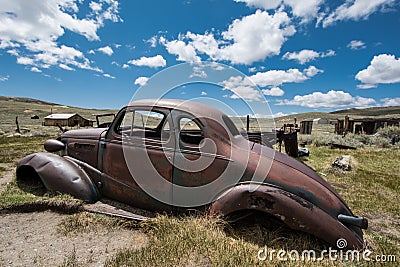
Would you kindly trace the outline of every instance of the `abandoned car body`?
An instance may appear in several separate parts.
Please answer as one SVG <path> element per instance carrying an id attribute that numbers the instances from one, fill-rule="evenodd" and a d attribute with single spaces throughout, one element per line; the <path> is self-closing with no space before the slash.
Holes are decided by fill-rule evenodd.
<path id="1" fill-rule="evenodd" d="M 49 191 L 66 193 L 89 202 L 95 202 L 103 197 L 111 199 L 147 210 L 177 212 L 194 208 L 225 216 L 247 210 L 263 212 L 280 220 L 293 229 L 309 233 L 335 246 L 338 239 L 344 238 L 347 242 L 347 249 L 363 249 L 362 229 L 367 229 L 367 219 L 354 216 L 350 209 L 334 189 L 311 169 L 293 158 L 256 143 L 251 142 L 244 138 L 230 119 L 224 113 L 206 105 L 189 101 L 161 99 L 157 100 L 137 100 L 129 104 L 118 113 L 109 128 L 100 128 L 73 130 L 63 133 L 59 140 L 49 140 L 45 142 L 45 149 L 49 152 L 61 152 L 60 156 L 52 153 L 34 153 L 20 160 L 17 169 L 17 179 L 39 178 Z M 206 189 L 212 196 L 208 201 L 187 203 L 200 196 L 191 194 L 180 198 L 178 189 L 203 187 L 210 184 L 214 187 Z M 221 184 L 215 183 L 225 172 L 231 163 L 234 172 L 228 172 L 228 178 L 231 182 L 216 189 Z M 213 160 L 198 170 L 187 169 L 203 156 Z M 213 152 L 204 151 L 206 141 L 213 143 Z M 157 174 L 164 181 L 159 183 L 160 179 L 153 179 Z M 151 193 L 156 192 L 160 198 Z"/>

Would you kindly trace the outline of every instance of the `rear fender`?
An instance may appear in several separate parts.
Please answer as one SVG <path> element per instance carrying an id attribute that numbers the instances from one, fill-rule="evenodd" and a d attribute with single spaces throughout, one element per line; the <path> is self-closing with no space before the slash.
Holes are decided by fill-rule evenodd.
<path id="1" fill-rule="evenodd" d="M 55 192 L 66 193 L 90 203 L 96 202 L 100 197 L 99 192 L 85 171 L 75 163 L 63 157 L 49 153 L 40 152 L 38 153 L 30 154 L 19 161 L 16 172 L 17 180 L 29 179 L 38 175 L 48 191 Z"/>
<path id="2" fill-rule="evenodd" d="M 290 228 L 311 234 L 329 243 L 332 247 L 336 247 L 339 239 L 342 238 L 346 239 L 347 245 L 346 249 L 363 249 L 363 237 L 358 235 L 343 224 L 336 218 L 328 214 L 320 208 L 298 196 L 281 189 L 267 185 L 251 184 L 243 184 L 234 187 L 223 193 L 211 206 L 209 211 L 213 214 L 218 214 L 225 216 L 237 211 L 246 210 L 256 210 L 264 212 L 275 217 L 283 222 Z"/>

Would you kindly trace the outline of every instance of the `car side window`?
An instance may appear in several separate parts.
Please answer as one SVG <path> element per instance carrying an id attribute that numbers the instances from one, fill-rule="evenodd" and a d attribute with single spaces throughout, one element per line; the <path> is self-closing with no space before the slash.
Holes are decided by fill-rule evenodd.
<path id="1" fill-rule="evenodd" d="M 193 119 L 189 117 L 181 117 L 179 120 L 179 135 L 180 141 L 186 144 L 193 145 L 199 145 L 200 143 L 204 138 L 204 134 L 201 126 Z"/>
<path id="2" fill-rule="evenodd" d="M 127 110 L 120 124 L 117 128 L 117 133 L 123 136 L 139 137 L 160 140 L 165 141 L 169 139 L 170 133 L 170 126 L 165 114 L 157 111 L 141 110 Z"/>

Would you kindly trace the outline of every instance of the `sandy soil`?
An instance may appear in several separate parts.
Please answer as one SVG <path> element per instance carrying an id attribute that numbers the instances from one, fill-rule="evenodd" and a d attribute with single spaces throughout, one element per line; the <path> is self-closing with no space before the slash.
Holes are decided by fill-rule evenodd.
<path id="1" fill-rule="evenodd" d="M 94 232 L 84 232 L 69 236 L 63 235 L 57 232 L 57 226 L 66 215 L 59 214 L 49 211 L 44 212 L 5 214 L 0 215 L 0 266 L 57 266 L 67 262 L 72 259 L 81 266 L 102 266 L 107 258 L 114 255 L 119 249 L 126 248 L 139 248 L 147 243 L 147 239 L 146 235 L 137 230 L 136 231 L 121 229 L 98 229 Z"/>
<path id="2" fill-rule="evenodd" d="M 112 257 L 118 250 L 125 248 L 139 248 L 146 245 L 148 241 L 147 236 L 138 230 L 128 230 L 120 228 L 107 228 L 104 226 L 96 227 L 95 230 L 72 234 L 65 236 L 57 231 L 57 227 L 64 218 L 72 215 L 61 214 L 49 211 L 43 212 L 0 214 L 0 266 L 56 266 L 64 264 L 70 261 L 77 263 L 81 266 L 102 266 L 108 258 Z M 12 165 L 8 164 L 2 164 L 8 171 L 2 173 L 0 180 L 0 194 L 14 175 L 14 169 Z"/>

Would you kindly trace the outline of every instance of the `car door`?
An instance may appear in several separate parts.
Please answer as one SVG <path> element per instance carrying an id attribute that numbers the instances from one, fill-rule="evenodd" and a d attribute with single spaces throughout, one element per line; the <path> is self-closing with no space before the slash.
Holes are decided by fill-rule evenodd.
<path id="1" fill-rule="evenodd" d="M 154 109 L 142 107 L 129 107 L 117 115 L 115 122 L 111 126 L 109 130 L 102 146 L 103 186 L 101 190 L 104 195 L 110 198 L 138 207 L 150 210 L 168 210 L 171 208 L 160 200 L 158 196 L 162 196 L 172 198 L 172 183 L 174 139 L 171 125 L 172 123 L 168 109 Z"/>
<path id="2" fill-rule="evenodd" d="M 226 144 L 222 144 L 226 147 L 221 147 L 221 143 L 212 135 L 213 129 L 202 123 L 199 119 L 188 113 L 177 110 L 171 110 L 172 115 L 175 135 L 175 147 L 173 177 L 173 201 L 176 206 L 183 207 L 191 207 L 200 206 L 207 203 L 222 190 L 217 181 L 222 175 L 226 169 L 230 159 L 221 154 L 221 148 L 224 149 L 230 150 L 230 146 Z"/>

